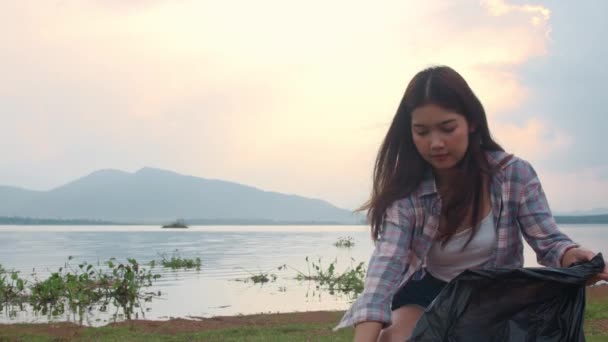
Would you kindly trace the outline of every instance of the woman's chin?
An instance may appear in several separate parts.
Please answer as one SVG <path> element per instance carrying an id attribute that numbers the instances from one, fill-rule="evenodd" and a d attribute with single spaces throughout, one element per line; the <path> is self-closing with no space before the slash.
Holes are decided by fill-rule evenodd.
<path id="1" fill-rule="evenodd" d="M 457 163 L 454 162 L 450 160 L 440 161 L 434 160 L 430 160 L 429 162 L 432 167 L 437 170 L 446 170 L 451 169 L 455 167 Z"/>

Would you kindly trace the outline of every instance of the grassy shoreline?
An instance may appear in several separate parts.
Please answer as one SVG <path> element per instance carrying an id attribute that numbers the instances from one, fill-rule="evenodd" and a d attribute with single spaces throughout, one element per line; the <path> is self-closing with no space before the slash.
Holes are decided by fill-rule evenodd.
<path id="1" fill-rule="evenodd" d="M 30 324 L 20 324 L 0 325 L 0 341 L 166 341 L 322 341 L 350 341 L 353 337 L 353 329 L 343 329 L 337 332 L 331 331 L 342 315 L 343 311 L 317 311 L 313 312 L 274 313 L 251 315 L 229 316 L 220 316 L 211 318 L 191 319 L 172 319 L 164 321 L 135 320 L 109 324 L 103 327 L 85 327 L 70 323 Z"/>
<path id="2" fill-rule="evenodd" d="M 316 311 L 314 312 L 270 313 L 253 315 L 221 316 L 209 318 L 191 319 L 172 319 L 165 321 L 136 320 L 114 323 L 101 327 L 86 327 L 71 323 L 19 324 L 0 324 L 0 341 L 204 341 L 353 341 L 353 329 L 343 329 L 336 332 L 332 330 L 342 316 L 343 311 Z M 608 285 L 590 289 L 585 314 L 585 333 L 587 341 L 608 341 Z"/>

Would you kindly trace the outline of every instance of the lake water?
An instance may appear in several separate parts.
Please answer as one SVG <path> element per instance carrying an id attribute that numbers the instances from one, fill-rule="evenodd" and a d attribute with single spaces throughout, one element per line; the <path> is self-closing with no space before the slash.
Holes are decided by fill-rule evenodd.
<path id="1" fill-rule="evenodd" d="M 367 226 L 198 226 L 187 229 L 161 229 L 156 226 L 0 226 L 0 264 L 6 269 L 19 270 L 26 279 L 34 268 L 39 279 L 44 279 L 51 272 L 55 272 L 72 256 L 72 265 L 85 261 L 93 264 L 102 263 L 112 257 L 122 261 L 132 257 L 142 264 L 154 260 L 160 260 L 162 252 L 170 256 L 176 249 L 183 258 L 201 258 L 201 270 L 171 270 L 156 266 L 153 271 L 162 275 L 149 290 L 161 292 L 161 297 L 145 303 L 139 317 L 158 320 L 174 317 L 207 317 L 225 315 L 322 310 L 342 310 L 347 308 L 352 299 L 345 295 L 332 295 L 325 291 L 316 289 L 315 283 L 295 281 L 297 270 L 309 274 L 306 257 L 317 263 L 320 257 L 323 267 L 335 260 L 339 271 L 368 260 L 373 248 Z M 584 246 L 608 256 L 608 225 L 562 225 L 560 229 Z M 28 312 L 18 312 L 11 318 L 6 311 L 0 314 L 0 322 L 47 322 L 49 317 Z M 237 280 L 265 271 L 277 275 L 277 280 L 262 285 Z M 110 314 L 97 312 L 86 319 L 85 324 L 101 325 L 113 320 Z M 340 237 L 353 237 L 355 244 L 354 248 L 338 248 L 333 245 Z M 533 251 L 526 245 L 525 254 L 526 266 L 538 266 Z M 69 314 L 50 320 L 74 320 Z M 290 266 L 283 270 L 277 270 L 277 266 L 284 265 Z"/>

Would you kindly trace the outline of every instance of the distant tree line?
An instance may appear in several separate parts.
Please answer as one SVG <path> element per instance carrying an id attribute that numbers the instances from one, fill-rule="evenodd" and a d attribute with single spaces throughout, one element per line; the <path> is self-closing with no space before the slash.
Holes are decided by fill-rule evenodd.
<path id="1" fill-rule="evenodd" d="M 116 225 L 163 224 L 160 222 L 153 222 L 149 221 L 141 222 L 121 222 L 87 219 L 57 219 L 41 218 L 19 217 L 8 217 L 0 216 L 0 225 Z M 365 219 L 356 223 L 348 223 L 332 221 L 287 221 L 267 219 L 191 219 L 186 221 L 191 225 L 354 225 L 366 225 Z M 579 216 L 555 216 L 557 224 L 608 224 L 608 213 L 601 215 Z"/>
<path id="2" fill-rule="evenodd" d="M 604 214 L 602 215 L 576 216 L 556 216 L 555 218 L 557 223 L 562 224 L 604 224 L 608 223 L 608 214 Z"/>
<path id="3" fill-rule="evenodd" d="M 164 224 L 159 221 L 146 220 L 144 221 L 120 222 L 99 220 L 87 219 L 55 219 L 41 218 L 19 217 L 6 217 L 0 216 L 0 225 L 158 225 Z M 184 221 L 191 225 L 350 225 L 354 223 L 348 223 L 332 221 L 293 221 L 265 219 L 189 219 Z"/>
<path id="4" fill-rule="evenodd" d="M 233 219 L 195 219 L 185 220 L 191 225 L 352 225 L 357 223 L 349 222 L 327 221 L 304 220 L 300 221 L 288 220 L 259 219 L 243 219 L 235 218 Z"/>
<path id="5" fill-rule="evenodd" d="M 19 217 L 6 217 L 0 216 L 0 225 L 119 225 L 125 223 L 120 223 L 100 220 L 82 219 L 53 219 L 41 218 Z"/>

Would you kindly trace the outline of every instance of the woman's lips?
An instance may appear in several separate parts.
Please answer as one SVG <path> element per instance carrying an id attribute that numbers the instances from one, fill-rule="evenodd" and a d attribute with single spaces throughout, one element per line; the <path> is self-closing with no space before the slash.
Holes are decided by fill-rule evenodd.
<path id="1" fill-rule="evenodd" d="M 443 161 L 447 159 L 448 155 L 449 154 L 444 154 L 440 155 L 432 155 L 431 158 L 436 161 Z"/>

